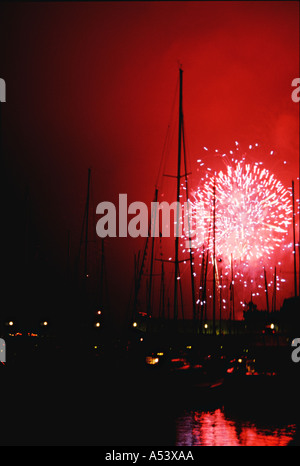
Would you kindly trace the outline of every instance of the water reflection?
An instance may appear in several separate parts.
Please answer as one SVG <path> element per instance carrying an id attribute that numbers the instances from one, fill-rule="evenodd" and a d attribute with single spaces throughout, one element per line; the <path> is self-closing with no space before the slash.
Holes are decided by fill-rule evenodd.
<path id="1" fill-rule="evenodd" d="M 272 426 L 266 427 L 256 426 L 253 422 L 227 418 L 221 408 L 216 410 L 207 412 L 197 411 L 187 411 L 182 416 L 177 419 L 177 434 L 176 445 L 179 446 L 287 446 L 293 439 L 295 434 L 296 428 L 294 424 L 277 427 Z"/>

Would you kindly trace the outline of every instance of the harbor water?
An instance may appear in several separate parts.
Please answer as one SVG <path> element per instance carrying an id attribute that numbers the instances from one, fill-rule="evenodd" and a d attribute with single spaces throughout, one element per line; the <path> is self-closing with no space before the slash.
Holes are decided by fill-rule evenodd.
<path id="1" fill-rule="evenodd" d="M 135 378 L 125 377 L 124 373 L 109 374 L 89 373 L 76 366 L 72 371 L 31 373 L 25 370 L 12 375 L 8 372 L 1 382 L 2 410 L 1 445 L 34 446 L 38 445 L 63 446 L 101 446 L 105 447 L 120 446 L 174 446 L 178 447 L 191 446 L 278 446 L 299 445 L 299 413 L 296 399 L 282 400 L 276 393 L 266 399 L 260 399 L 255 393 L 252 398 L 246 397 L 241 392 L 239 397 L 228 399 L 221 390 L 209 395 L 201 390 L 190 396 L 189 389 L 182 391 L 176 388 Z"/>

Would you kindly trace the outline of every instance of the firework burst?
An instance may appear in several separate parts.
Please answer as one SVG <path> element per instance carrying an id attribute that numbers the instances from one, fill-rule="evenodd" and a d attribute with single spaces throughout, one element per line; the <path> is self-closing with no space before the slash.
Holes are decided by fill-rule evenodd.
<path id="1" fill-rule="evenodd" d="M 195 192 L 193 206 L 195 215 L 194 222 L 196 226 L 196 238 L 193 246 L 198 247 L 207 242 L 207 246 L 211 249 L 212 245 L 212 210 L 214 195 L 216 208 L 216 253 L 224 260 L 228 260 L 231 255 L 240 261 L 252 263 L 260 259 L 271 257 L 277 248 L 285 248 L 285 240 L 288 234 L 288 228 L 292 221 L 292 205 L 289 191 L 266 169 L 261 167 L 259 163 L 251 164 L 239 162 L 234 165 L 227 165 L 226 171 L 220 171 L 206 181 L 203 186 Z"/>
<path id="2" fill-rule="evenodd" d="M 224 312 L 228 312 L 230 296 L 229 289 L 234 282 L 238 285 L 236 298 L 241 308 L 245 307 L 250 294 L 258 300 L 266 295 L 264 268 L 268 277 L 268 288 L 274 295 L 274 290 L 280 291 L 281 284 L 286 282 L 282 275 L 282 264 L 285 260 L 286 253 L 290 254 L 293 248 L 290 240 L 293 210 L 291 190 L 284 185 L 260 160 L 265 159 L 273 165 L 279 163 L 274 157 L 274 151 L 264 151 L 257 143 L 249 146 L 247 152 L 241 150 L 237 141 L 234 149 L 225 153 L 217 149 L 212 153 L 204 146 L 205 155 L 198 161 L 199 184 L 190 197 L 191 213 L 191 242 L 186 230 L 185 241 L 181 245 L 184 253 L 192 246 L 196 280 L 200 282 L 198 303 L 202 303 L 204 299 L 210 301 L 212 293 L 210 283 L 207 289 L 207 297 L 203 298 L 203 273 L 201 265 L 208 260 L 208 276 L 211 277 L 213 261 L 213 246 L 215 238 L 217 287 L 223 290 L 222 305 Z M 213 208 L 215 200 L 215 236 L 213 229 Z M 219 280 L 220 273 L 224 277 L 221 285 Z M 220 162 L 224 168 L 220 169 Z M 209 159 L 211 166 L 207 165 Z"/>

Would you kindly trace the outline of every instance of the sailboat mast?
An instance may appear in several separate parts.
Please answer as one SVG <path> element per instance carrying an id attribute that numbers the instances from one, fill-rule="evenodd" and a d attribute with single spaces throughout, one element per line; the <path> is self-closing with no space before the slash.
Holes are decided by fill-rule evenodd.
<path id="1" fill-rule="evenodd" d="M 266 269 L 264 267 L 264 273 L 265 287 L 266 301 L 267 313 L 269 316 L 269 303 L 268 290 L 268 286 L 266 273 Z"/>
<path id="2" fill-rule="evenodd" d="M 220 279 L 219 296 L 220 301 L 219 306 L 219 332 L 220 336 L 222 332 L 222 290 L 223 286 L 222 283 L 223 279 L 222 275 L 223 273 L 222 268 L 221 266 L 220 275 Z"/>
<path id="3" fill-rule="evenodd" d="M 275 265 L 274 278 L 274 283 L 273 300 L 273 312 L 276 312 L 276 296 L 277 280 L 276 271 L 276 267 Z"/>
<path id="4" fill-rule="evenodd" d="M 180 211 L 180 190 L 181 168 L 181 160 L 182 138 L 182 121 L 183 117 L 182 110 L 182 85 L 183 71 L 180 67 L 179 72 L 179 116 L 178 139 L 178 153 L 177 176 L 177 198 L 176 227 L 175 250 L 175 264 L 174 287 L 174 320 L 177 320 L 178 316 L 178 292 L 179 266 L 179 233 Z"/>
<path id="5" fill-rule="evenodd" d="M 233 255 L 231 252 L 231 297 L 230 324 L 230 333 L 232 328 L 232 323 L 234 322 L 235 318 L 235 305 L 234 286 L 234 268 L 233 259 Z"/>
<path id="6" fill-rule="evenodd" d="M 152 296 L 152 292 L 153 272 L 154 250 L 155 240 L 155 234 L 153 234 L 152 239 L 151 251 L 150 272 L 149 287 L 148 292 L 147 307 L 147 311 L 148 317 L 151 316 L 152 312 L 151 300 Z M 158 188 L 156 188 L 155 191 L 154 205 L 156 206 L 154 212 L 151 214 L 154 214 L 152 219 L 151 217 L 151 222 L 153 222 L 153 230 L 155 233 L 156 225 L 157 206 L 158 192 Z"/>
<path id="7" fill-rule="evenodd" d="M 162 260 L 161 265 L 161 276 L 160 293 L 159 312 L 159 317 L 165 319 L 165 291 L 164 272 L 164 263 Z"/>
<path id="8" fill-rule="evenodd" d="M 144 271 L 146 260 L 151 233 L 151 228 L 155 232 L 156 225 L 155 218 L 153 223 L 152 213 L 151 211 L 150 223 L 148 229 L 148 234 L 146 239 L 141 262 L 141 265 L 139 265 L 139 259 L 136 263 L 135 287 L 134 303 L 133 308 L 133 319 L 135 319 L 137 314 L 138 297 L 141 285 L 141 282 Z M 146 295 L 146 299 L 147 313 L 149 310 L 149 287 Z M 154 202 L 157 202 L 158 194 L 158 188 L 155 188 Z M 152 238 L 152 249 L 154 252 L 154 237 Z M 154 255 L 152 251 L 151 259 L 152 261 L 152 268 L 153 266 L 153 259 Z M 155 210 L 155 216 L 157 211 Z M 155 236 L 154 232 L 153 235 Z"/>
<path id="9" fill-rule="evenodd" d="M 215 210 L 216 206 L 216 194 L 215 179 L 214 177 L 213 194 L 213 335 L 216 335 L 216 214 Z"/>
<path id="10" fill-rule="evenodd" d="M 188 231 L 189 245 L 190 267 L 191 284 L 192 298 L 193 319 L 196 321 L 196 316 L 197 312 L 196 308 L 195 291 L 194 264 L 193 259 L 193 255 L 191 235 L 191 225 L 190 210 L 189 191 L 188 182 L 187 163 L 186 146 L 185 141 L 184 122 L 182 122 L 183 143 L 184 157 L 185 182 L 186 199 L 187 211 Z"/>

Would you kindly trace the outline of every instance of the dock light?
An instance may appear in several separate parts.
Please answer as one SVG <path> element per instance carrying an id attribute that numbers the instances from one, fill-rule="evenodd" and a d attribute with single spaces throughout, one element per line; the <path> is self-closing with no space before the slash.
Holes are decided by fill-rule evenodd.
<path id="1" fill-rule="evenodd" d="M 135 328 L 137 327 L 137 322 L 133 322 L 132 326 Z"/>
<path id="2" fill-rule="evenodd" d="M 274 323 L 271 323 L 270 326 L 270 327 L 272 331 L 275 327 Z"/>
<path id="3" fill-rule="evenodd" d="M 207 329 L 208 328 L 208 324 L 204 324 L 204 328 Z"/>
<path id="4" fill-rule="evenodd" d="M 101 327 L 100 326 L 100 323 L 98 322 L 96 322 L 94 326 L 97 328 Z"/>
<path id="5" fill-rule="evenodd" d="M 47 326 L 48 324 L 47 320 L 46 322 L 45 320 L 42 324 L 43 326 Z"/>
<path id="6" fill-rule="evenodd" d="M 240 357 L 238 360 L 238 363 L 242 363 L 242 359 Z"/>
<path id="7" fill-rule="evenodd" d="M 13 326 L 14 322 L 13 324 L 13 321 L 9 321 L 8 324 L 9 326 Z"/>
<path id="8" fill-rule="evenodd" d="M 101 315 L 101 310 L 98 310 L 97 313 L 99 315 Z"/>

